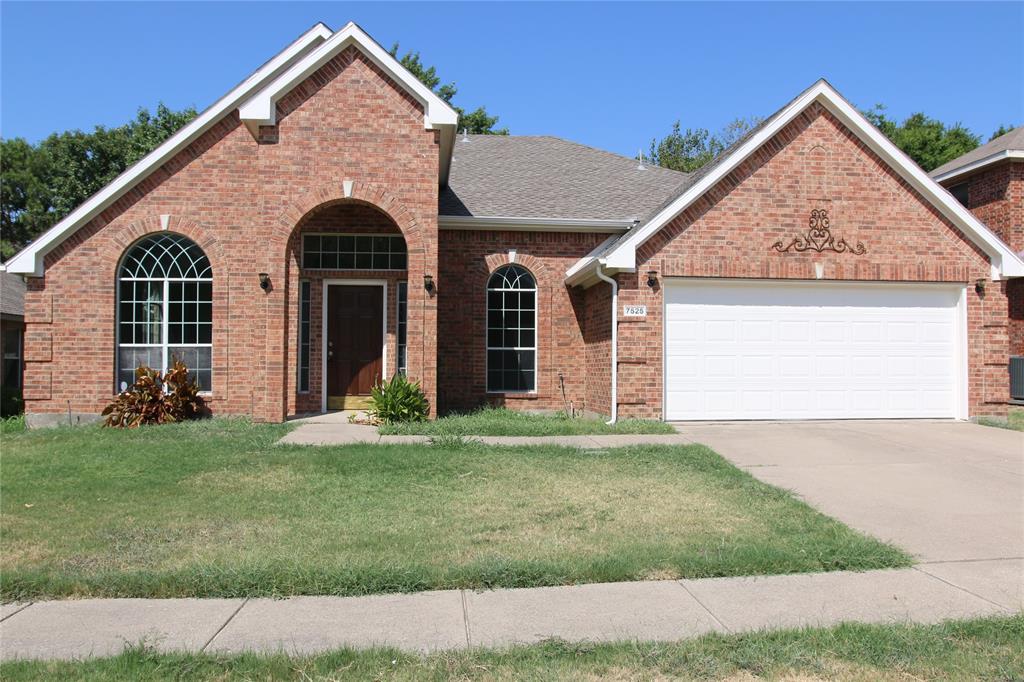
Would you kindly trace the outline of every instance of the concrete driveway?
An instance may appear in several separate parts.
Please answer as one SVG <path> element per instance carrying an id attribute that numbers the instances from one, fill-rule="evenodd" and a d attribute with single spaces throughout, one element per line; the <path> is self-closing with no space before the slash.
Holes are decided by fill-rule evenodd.
<path id="1" fill-rule="evenodd" d="M 703 443 L 765 482 L 793 491 L 815 508 L 879 539 L 892 542 L 917 557 L 921 570 L 1002 601 L 1020 604 L 1024 574 L 1024 433 L 960 422 L 916 421 L 749 422 L 676 424 L 684 435 Z"/>

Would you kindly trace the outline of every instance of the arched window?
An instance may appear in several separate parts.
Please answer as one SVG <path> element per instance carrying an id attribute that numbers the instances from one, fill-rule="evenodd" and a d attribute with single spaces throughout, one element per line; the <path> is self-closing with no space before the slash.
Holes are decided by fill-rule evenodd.
<path id="1" fill-rule="evenodd" d="M 487 288 L 487 392 L 527 392 L 536 390 L 536 283 L 534 277 L 523 267 L 516 265 L 508 265 L 500 268 L 491 275 Z"/>
<path id="2" fill-rule="evenodd" d="M 119 268 L 117 322 L 118 344 L 116 378 L 117 390 L 122 390 L 133 382 L 135 369 L 142 364 L 164 372 L 177 358 L 183 362 L 204 391 L 211 391 L 212 343 L 212 270 L 208 258 L 198 245 L 184 236 L 163 232 L 144 237 L 126 251 Z"/>

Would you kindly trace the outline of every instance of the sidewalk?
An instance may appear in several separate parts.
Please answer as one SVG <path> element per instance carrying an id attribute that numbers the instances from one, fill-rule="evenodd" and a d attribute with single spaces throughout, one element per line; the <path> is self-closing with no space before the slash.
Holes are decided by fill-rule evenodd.
<path id="1" fill-rule="evenodd" d="M 391 646 L 417 652 L 535 642 L 554 637 L 578 641 L 677 640 L 713 632 L 740 632 L 771 628 L 831 625 L 845 621 L 934 623 L 943 620 L 1007 614 L 1023 611 L 1021 591 L 1024 558 L 927 563 L 908 569 L 736 578 L 621 583 L 474 592 L 466 590 L 356 597 L 297 597 L 286 599 L 101 599 L 0 605 L 0 659 L 29 658 L 60 659 L 117 654 L 127 644 L 146 642 L 164 651 L 313 653 L 343 647 Z"/>
<path id="2" fill-rule="evenodd" d="M 378 435 L 377 427 L 347 423 L 347 413 L 339 412 L 295 420 L 298 427 L 278 441 L 283 444 L 316 445 L 340 445 L 358 443 L 393 444 L 428 443 L 431 437 L 419 435 Z M 632 434 L 553 436 L 466 436 L 466 440 L 474 440 L 490 445 L 557 445 L 590 449 L 600 449 L 645 444 L 670 445 L 688 444 L 695 441 L 677 432 L 676 434 Z"/>

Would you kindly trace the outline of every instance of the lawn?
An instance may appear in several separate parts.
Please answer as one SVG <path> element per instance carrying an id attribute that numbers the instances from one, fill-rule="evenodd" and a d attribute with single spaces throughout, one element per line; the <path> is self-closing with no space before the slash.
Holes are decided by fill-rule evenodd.
<path id="1" fill-rule="evenodd" d="M 1024 431 L 1024 408 L 1011 406 L 1008 410 L 1008 414 L 1006 420 L 989 417 L 979 417 L 978 422 L 980 425 L 992 426 L 1020 431 Z"/>
<path id="2" fill-rule="evenodd" d="M 376 679 L 399 680 L 731 680 L 783 679 L 794 680 L 1024 680 L 1024 615 L 929 625 L 844 625 L 827 629 L 811 629 L 732 635 L 714 635 L 673 643 L 576 644 L 558 641 L 498 650 L 479 649 L 440 653 L 424 657 L 383 649 L 364 651 L 345 650 L 313 656 L 264 655 L 160 654 L 139 645 L 116 657 L 72 662 L 11 662 L 0 665 L 0 678 L 10 682 L 44 679 L 85 679 L 110 682 L 124 680 L 353 680 Z"/>
<path id="3" fill-rule="evenodd" d="M 289 427 L 228 420 L 208 421 L 127 431 L 86 427 L 41 430 L 4 435 L 0 481 L 0 595 L 4 600 L 75 596 L 143 597 L 320 594 L 345 595 L 450 588 L 515 587 L 660 578 L 769 574 L 909 565 L 908 556 L 811 509 L 787 493 L 757 481 L 702 445 L 588 451 L 554 447 L 494 448 L 447 439 L 445 445 L 358 445 L 318 448 L 274 445 Z"/>
<path id="4" fill-rule="evenodd" d="M 651 420 L 629 419 L 620 420 L 614 425 L 606 424 L 603 420 L 591 418 L 568 418 L 564 413 L 546 414 L 532 414 L 500 408 L 484 408 L 473 412 L 449 415 L 432 421 L 381 426 L 379 430 L 381 434 L 398 435 L 464 436 L 551 436 L 605 434 L 671 434 L 676 432 L 672 426 L 663 422 Z"/>

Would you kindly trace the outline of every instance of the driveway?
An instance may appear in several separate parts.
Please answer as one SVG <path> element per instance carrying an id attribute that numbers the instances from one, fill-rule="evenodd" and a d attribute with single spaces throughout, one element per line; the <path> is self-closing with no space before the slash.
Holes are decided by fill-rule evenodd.
<path id="1" fill-rule="evenodd" d="M 875 537 L 892 542 L 916 556 L 921 570 L 1002 601 L 1019 604 L 1024 583 L 1024 433 L 961 422 L 916 421 L 863 421 L 688 423 L 676 425 L 683 434 L 708 446 L 761 480 L 793 491 L 815 508 Z"/>

